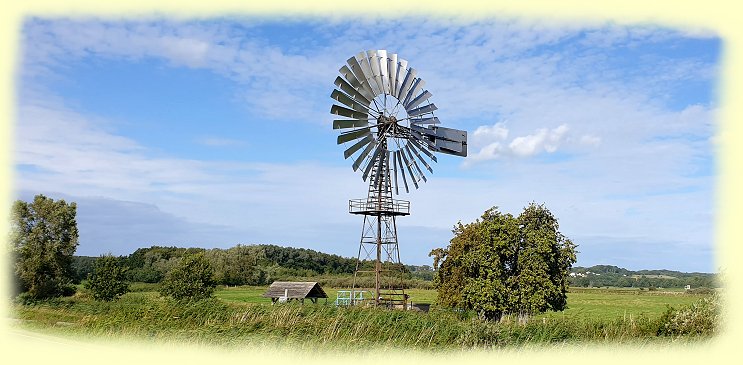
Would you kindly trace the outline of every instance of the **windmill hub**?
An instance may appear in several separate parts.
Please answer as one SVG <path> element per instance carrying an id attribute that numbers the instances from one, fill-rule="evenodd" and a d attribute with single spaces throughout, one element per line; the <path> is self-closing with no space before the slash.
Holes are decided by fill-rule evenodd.
<path id="1" fill-rule="evenodd" d="M 383 114 L 378 117 L 377 118 L 378 133 L 382 135 L 386 135 L 387 138 L 394 138 L 400 133 L 400 129 L 397 123 L 397 118 L 394 116 L 388 116 Z"/>
<path id="2" fill-rule="evenodd" d="M 364 223 L 350 302 L 368 300 L 357 295 L 357 276 L 373 272 L 375 283 L 372 304 L 406 308 L 407 298 L 402 286 L 403 265 L 400 260 L 397 240 L 396 217 L 409 215 L 410 202 L 392 198 L 393 192 L 399 194 L 403 187 L 405 192 L 409 192 L 409 181 L 417 190 L 420 181 L 427 182 L 424 170 L 433 171 L 426 158 L 436 163 L 436 152 L 466 157 L 467 153 L 466 131 L 439 127 L 439 119 L 433 114 L 438 108 L 428 100 L 433 95 L 423 88 L 425 83 L 407 61 L 385 50 L 368 50 L 348 59 L 334 83 L 337 87 L 330 96 L 341 105 L 332 104 L 331 113 L 346 118 L 333 120 L 333 128 L 344 130 L 338 137 L 337 144 L 352 143 L 344 152 L 345 159 L 355 155 L 353 169 L 363 171 L 363 180 L 370 182 L 367 199 L 349 200 L 349 213 L 364 215 Z M 368 266 L 371 261 L 375 264 L 373 268 Z"/>
<path id="3" fill-rule="evenodd" d="M 377 119 L 378 124 L 395 124 L 397 123 L 397 119 L 393 116 L 380 115 Z"/>

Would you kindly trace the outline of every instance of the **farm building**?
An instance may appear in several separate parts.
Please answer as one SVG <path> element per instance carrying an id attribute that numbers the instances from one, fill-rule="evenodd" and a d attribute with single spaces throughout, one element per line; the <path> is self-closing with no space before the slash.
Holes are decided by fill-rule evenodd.
<path id="1" fill-rule="evenodd" d="M 272 303 L 281 302 L 285 302 L 293 300 L 298 300 L 302 302 L 306 299 L 310 299 L 314 303 L 316 303 L 318 298 L 327 298 L 327 295 L 317 282 L 280 282 L 276 281 L 271 284 L 267 291 L 263 295 L 263 297 L 271 298 Z"/>

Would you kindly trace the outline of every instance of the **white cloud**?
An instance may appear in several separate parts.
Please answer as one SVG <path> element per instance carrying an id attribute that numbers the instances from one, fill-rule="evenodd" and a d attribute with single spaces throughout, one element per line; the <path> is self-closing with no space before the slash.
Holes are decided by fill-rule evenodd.
<path id="1" fill-rule="evenodd" d="M 563 124 L 550 130 L 544 128 L 539 130 L 534 134 L 515 138 L 509 145 L 510 150 L 516 155 L 522 157 L 532 156 L 540 152 L 545 151 L 549 153 L 555 152 L 559 146 L 568 130 L 567 125 Z"/>
<path id="2" fill-rule="evenodd" d="M 322 99 L 322 106 L 316 103 L 317 98 L 307 97 L 320 92 L 325 95 L 335 76 L 337 60 L 346 59 L 322 51 L 309 55 L 290 54 L 285 50 L 273 45 L 263 44 L 260 39 L 241 38 L 232 31 L 215 26 L 173 22 L 144 23 L 140 22 L 109 22 L 90 20 L 80 22 L 69 20 L 41 21 L 36 20 L 28 22 L 24 28 L 23 53 L 24 58 L 23 73 L 30 78 L 44 78 L 56 73 L 54 69 L 80 58 L 91 56 L 113 59 L 123 58 L 137 61 L 148 58 L 161 59 L 176 67 L 202 68 L 230 78 L 237 82 L 244 91 L 238 95 L 259 116 L 277 119 L 287 119 L 287 109 L 291 107 L 293 120 L 322 123 L 328 120 L 328 99 Z"/>
<path id="3" fill-rule="evenodd" d="M 597 52 L 575 53 L 570 49 L 548 48 L 580 38 L 581 31 L 585 31 L 584 41 L 597 50 L 632 42 L 660 42 L 684 35 L 678 31 L 648 26 L 626 27 L 616 25 L 558 24 L 519 19 L 478 21 L 473 23 L 462 23 L 462 19 L 427 18 L 382 19 L 371 18 L 362 21 L 368 28 L 353 22 L 319 21 L 309 24 L 325 37 L 311 47 L 301 44 L 278 45 L 245 29 L 235 29 L 217 24 L 168 21 L 123 22 L 58 20 L 50 21 L 32 20 L 24 26 L 24 43 L 32 46 L 25 49 L 24 71 L 30 72 L 85 56 L 138 59 L 151 57 L 163 59 L 176 66 L 205 68 L 234 79 L 243 91 L 238 95 L 257 115 L 275 119 L 289 119 L 314 123 L 326 123 L 330 120 L 327 95 L 339 68 L 349 56 L 368 48 L 386 48 L 411 61 L 428 82 L 444 121 L 456 127 L 468 120 L 499 114 L 515 121 L 512 114 L 524 112 L 526 107 L 541 107 L 574 94 L 578 98 L 585 94 L 607 97 L 606 93 L 646 95 L 663 87 L 664 80 L 696 73 L 705 80 L 713 77 L 712 67 L 695 60 L 673 61 L 640 65 L 646 69 L 633 85 L 627 84 L 623 74 L 614 75 Z M 521 132 L 555 123 L 520 119 L 519 124 L 527 122 Z M 256 26 L 267 20 L 252 19 L 240 25 L 246 27 Z M 286 109 L 291 108 L 293 117 L 287 118 Z M 587 73 L 586 69 L 596 69 L 596 73 Z M 585 80 L 577 87 L 576 80 Z"/>
<path id="4" fill-rule="evenodd" d="M 212 175 L 202 170 L 203 162 L 165 158 L 156 159 L 147 157 L 146 149 L 132 140 L 99 127 L 108 123 L 97 118 L 90 118 L 51 101 L 27 100 L 19 109 L 19 122 L 16 129 L 15 161 L 18 165 L 34 167 L 30 172 L 20 174 L 24 179 L 22 186 L 27 189 L 43 186 L 47 184 L 65 186 L 74 191 L 88 191 L 95 194 L 118 189 L 130 192 L 147 192 L 160 184 L 177 184 L 183 181 L 210 181 Z"/>
<path id="5" fill-rule="evenodd" d="M 206 66 L 210 44 L 202 40 L 185 38 L 167 37 L 163 37 L 161 41 L 162 53 L 169 59 L 176 60 L 180 63 L 193 68 Z"/>
<path id="6" fill-rule="evenodd" d="M 715 66 L 693 59 L 652 63 L 637 68 L 617 69 L 608 65 L 604 47 L 629 47 L 676 38 L 676 31 L 595 27 L 578 25 L 555 27 L 527 21 L 485 21 L 463 25 L 454 21 L 424 19 L 415 22 L 377 19 L 368 27 L 332 22 L 316 26 L 333 39 L 326 45 L 280 45 L 247 31 L 208 23 L 67 21 L 30 21 L 24 28 L 23 71 L 29 88 L 44 82 L 57 71 L 64 76 L 64 66 L 86 57 L 136 61 L 153 57 L 175 67 L 204 68 L 232 79 L 241 90 L 237 93 L 259 117 L 321 123 L 329 122 L 329 92 L 338 69 L 350 55 L 367 48 L 388 48 L 407 58 L 427 81 L 444 125 L 471 131 L 469 166 L 479 163 L 479 169 L 456 170 L 457 177 L 435 176 L 411 197 L 416 214 L 400 220 L 401 226 L 429 227 L 445 232 L 457 219 L 472 220 L 493 204 L 515 213 L 529 201 L 546 202 L 555 212 L 568 235 L 631 237 L 637 242 L 661 237 L 683 245 L 708 247 L 711 240 L 711 177 L 696 172 L 712 155 L 715 108 L 709 105 L 665 106 L 663 96 L 672 92 L 667 83 L 713 78 Z M 339 168 L 316 162 L 265 164 L 184 159 L 159 155 L 136 141 L 118 135 L 107 121 L 63 105 L 22 96 L 16 142 L 17 186 L 31 191 L 59 191 L 78 196 L 96 195 L 149 203 L 192 222 L 277 230 L 290 221 L 298 231 L 310 232 L 326 222 L 358 223 L 346 213 L 348 197 L 365 196 L 365 183 L 347 167 Z M 573 159 L 544 164 L 528 157 L 558 151 L 577 152 Z M 595 30 L 584 39 L 592 46 L 575 51 L 560 45 L 575 39 L 579 30 Z M 198 142 L 213 146 L 232 145 L 231 140 L 208 136 Z M 639 70 L 639 74 L 628 78 L 626 72 Z"/>
<path id="7" fill-rule="evenodd" d="M 471 152 L 462 164 L 467 167 L 472 165 L 477 162 L 497 159 L 507 154 L 508 150 L 506 146 L 499 142 L 492 142 L 473 154 Z"/>
<path id="8" fill-rule="evenodd" d="M 481 126 L 477 128 L 473 134 L 471 144 L 473 151 L 465 161 L 463 166 L 470 166 L 477 162 L 493 160 L 503 157 L 510 157 L 521 158 L 530 157 L 543 152 L 552 153 L 556 151 L 565 142 L 569 128 L 565 123 L 552 129 L 545 128 L 541 128 L 537 130 L 532 134 L 513 138 L 510 143 L 505 143 L 509 132 L 505 127 L 503 123 L 497 123 L 491 126 Z M 587 143 L 582 139 L 580 140 L 585 144 L 596 145 L 592 140 Z"/>
<path id="9" fill-rule="evenodd" d="M 62 192 L 69 195 L 110 197 L 114 199 L 156 204 L 167 213 L 174 214 L 194 222 L 248 228 L 274 226 L 276 214 L 301 223 L 306 217 L 306 210 L 296 209 L 296 203 L 314 207 L 313 219 L 329 221 L 337 220 L 337 212 L 347 211 L 347 197 L 366 195 L 366 185 L 347 167 L 333 167 L 312 162 L 302 162 L 277 164 L 222 161 L 205 161 L 164 156 L 132 140 L 100 127 L 108 124 L 107 120 L 87 116 L 54 102 L 52 97 L 47 96 L 42 99 L 53 101 L 28 100 L 19 109 L 14 156 L 16 167 L 15 184 L 18 190 L 42 192 Z M 229 140 L 211 138 L 206 140 L 214 145 L 234 142 Z"/>
<path id="10" fill-rule="evenodd" d="M 504 123 L 498 122 L 491 126 L 479 126 L 471 135 L 470 141 L 468 141 L 469 146 L 478 147 L 484 145 L 489 144 L 493 141 L 500 141 L 505 140 L 508 136 L 508 132 L 509 132 Z"/>

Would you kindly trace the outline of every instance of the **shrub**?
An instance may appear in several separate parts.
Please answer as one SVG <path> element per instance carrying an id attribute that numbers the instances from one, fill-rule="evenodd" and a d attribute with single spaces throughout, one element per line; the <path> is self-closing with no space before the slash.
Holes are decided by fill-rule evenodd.
<path id="1" fill-rule="evenodd" d="M 177 300 L 199 300 L 209 298 L 212 294 L 216 285 L 213 277 L 214 273 L 209 263 L 203 255 L 200 253 L 186 256 L 169 272 L 161 283 L 160 292 L 162 296 L 169 296 Z"/>
<path id="2" fill-rule="evenodd" d="M 658 331 L 659 335 L 677 336 L 682 335 L 710 335 L 715 333 L 720 323 L 720 316 L 719 299 L 718 295 L 711 295 L 700 300 L 688 306 L 677 309 L 669 307 L 659 320 Z"/>
<path id="3" fill-rule="evenodd" d="M 111 254 L 102 256 L 95 261 L 93 272 L 88 275 L 88 280 L 85 284 L 85 288 L 90 290 L 94 299 L 101 301 L 111 301 L 121 296 L 129 291 L 129 284 L 125 281 L 126 269 L 121 263 L 121 259 L 110 255 Z"/>

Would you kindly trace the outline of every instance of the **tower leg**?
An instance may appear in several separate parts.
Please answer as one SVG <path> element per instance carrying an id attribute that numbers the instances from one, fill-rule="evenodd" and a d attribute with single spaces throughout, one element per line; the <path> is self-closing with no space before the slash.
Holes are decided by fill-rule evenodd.
<path id="1" fill-rule="evenodd" d="M 380 216 L 377 216 L 377 232 L 376 253 L 375 276 L 375 306 L 379 306 L 381 297 L 380 286 L 381 282 L 382 264 L 382 221 Z"/>
<path id="2" fill-rule="evenodd" d="M 387 216 L 365 215 L 353 284 L 352 292 L 366 291 L 365 298 L 366 303 L 376 306 L 383 306 L 401 308 L 406 308 L 407 298 L 404 288 L 404 267 L 401 262 L 396 228 L 396 220 L 394 216 Z M 352 304 L 359 304 L 356 297 L 352 294 Z"/>

